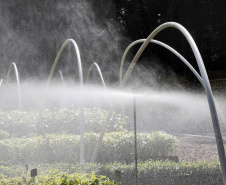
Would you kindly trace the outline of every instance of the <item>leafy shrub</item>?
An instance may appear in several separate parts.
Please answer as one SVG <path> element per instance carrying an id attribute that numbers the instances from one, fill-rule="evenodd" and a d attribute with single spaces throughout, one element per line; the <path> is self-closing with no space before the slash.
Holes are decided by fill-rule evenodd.
<path id="1" fill-rule="evenodd" d="M 40 176 L 37 179 L 36 177 L 35 183 L 42 184 L 51 184 L 70 185 L 97 185 L 97 184 L 101 185 L 105 184 L 106 185 L 116 185 L 119 184 L 115 181 L 110 181 L 110 179 L 104 176 L 97 176 L 93 173 L 89 174 L 91 175 L 85 174 L 81 174 L 77 173 L 73 174 L 66 174 L 62 173 L 57 170 L 53 171 L 50 171 L 49 174 Z M 1 179 L 0 183 L 4 185 L 5 184 L 15 184 L 15 183 L 19 185 L 25 184 L 30 185 L 34 184 L 34 181 L 31 177 L 29 181 L 27 178 L 23 177 L 15 177 L 17 178 L 5 179 Z"/>
<path id="2" fill-rule="evenodd" d="M 1 129 L 7 132 L 12 136 L 19 137 L 29 135 L 33 135 L 37 133 L 63 133 L 80 134 L 80 110 L 70 107 L 71 108 L 57 109 L 52 110 L 48 109 L 41 111 L 34 110 L 29 112 L 11 111 L 0 111 L 0 129 Z M 126 124 L 126 120 L 120 115 L 115 113 L 114 112 L 110 118 L 110 121 L 106 119 L 109 112 L 105 110 L 95 108 L 91 109 L 86 108 L 84 111 L 84 116 L 86 132 L 95 132 L 95 133 L 99 132 L 107 120 L 108 130 L 111 131 L 117 131 L 124 130 Z"/>
<path id="3" fill-rule="evenodd" d="M 182 185 L 193 184 L 198 185 L 202 184 L 209 185 L 217 185 L 223 184 L 223 180 L 219 162 L 210 162 L 212 163 L 202 162 L 178 163 L 170 161 L 150 161 L 143 162 L 138 164 L 138 180 L 139 184 L 148 185 Z M 112 179 L 116 179 L 121 182 L 119 183 L 125 185 L 135 184 L 135 164 L 129 164 L 129 165 L 118 163 L 111 164 L 105 165 L 99 173 L 106 175 Z"/>
<path id="4" fill-rule="evenodd" d="M 79 161 L 79 144 L 80 136 L 76 135 L 62 135 L 51 134 L 47 135 L 31 138 L 17 138 L 2 140 L 0 142 L 0 156 L 1 160 L 5 161 L 9 161 L 12 163 L 29 163 L 33 161 L 40 162 L 72 162 Z M 112 162 L 124 162 L 128 163 L 134 160 L 134 138 L 133 133 L 124 131 L 118 132 L 106 133 L 103 139 L 96 161 L 101 163 Z M 145 160 L 159 156 L 165 156 L 169 154 L 175 150 L 176 144 L 176 139 L 172 136 L 163 132 L 158 132 L 151 134 L 145 133 L 138 134 L 138 156 L 140 160 Z M 86 161 L 90 161 L 92 155 L 97 141 L 100 134 L 92 133 L 85 133 L 85 157 Z"/>
<path id="5" fill-rule="evenodd" d="M 28 171 L 30 171 L 30 169 L 37 168 L 38 170 L 38 175 L 44 176 L 50 174 L 60 174 L 58 173 L 68 174 L 81 173 L 85 173 L 89 174 L 95 171 L 96 172 L 100 170 L 102 166 L 101 164 L 93 163 L 84 163 L 84 165 L 82 166 L 78 163 L 27 163 L 28 165 Z M 0 175 L 0 179 L 6 179 L 15 177 L 19 177 L 26 176 L 28 175 L 26 171 L 25 165 L 13 165 L 9 163 L 2 162 L 0 165 L 0 171 L 1 171 Z"/>
<path id="6" fill-rule="evenodd" d="M 5 131 L 0 129 L 0 140 L 3 139 L 5 139 L 9 137 L 9 136 L 8 132 Z"/>
<path id="7" fill-rule="evenodd" d="M 104 159 L 106 163 L 115 162 L 115 161 L 122 162 L 130 163 L 130 162 L 134 161 L 134 134 L 131 132 L 110 132 L 112 133 L 107 133 L 103 139 L 103 141 L 98 157 L 97 161 L 102 163 L 103 159 Z M 153 132 L 152 134 L 144 133 L 138 133 L 137 136 L 137 141 L 138 159 L 143 161 L 147 160 L 151 158 L 154 159 L 160 157 L 162 157 L 168 155 L 172 152 L 175 151 L 176 145 L 176 141 L 175 137 L 164 132 Z"/>
<path id="8" fill-rule="evenodd" d="M 184 185 L 191 184 L 198 185 L 202 184 L 209 185 L 214 185 L 223 184 L 223 181 L 219 161 L 214 161 L 210 163 L 204 162 L 177 163 L 170 161 L 154 161 L 150 160 L 148 161 L 138 163 L 138 183 L 145 185 Z M 53 179 L 58 179 L 62 178 L 62 174 L 71 174 L 84 173 L 86 174 L 95 171 L 97 175 L 109 177 L 111 180 L 115 180 L 121 184 L 128 185 L 135 184 L 135 167 L 134 163 L 130 164 L 115 163 L 107 164 L 103 164 L 85 163 L 82 169 L 78 163 L 59 163 L 49 164 L 45 163 L 41 164 L 29 164 L 30 169 L 37 167 L 38 169 L 38 178 L 43 180 L 52 178 Z M 15 166 L 13 165 L 6 165 L 4 166 L 0 166 L 0 185 L 2 181 L 9 182 L 12 180 L 12 182 L 23 182 L 22 176 L 26 175 L 25 171 L 25 167 L 20 165 Z"/>

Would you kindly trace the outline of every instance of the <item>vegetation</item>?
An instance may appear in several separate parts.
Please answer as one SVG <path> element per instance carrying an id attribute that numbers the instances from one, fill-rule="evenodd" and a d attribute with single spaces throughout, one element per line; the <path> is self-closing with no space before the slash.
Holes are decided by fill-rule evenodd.
<path id="1" fill-rule="evenodd" d="M 26 184 L 26 185 L 37 184 L 51 184 L 70 185 L 97 185 L 95 184 L 102 185 L 115 185 L 119 184 L 115 181 L 110 181 L 109 178 L 108 178 L 104 176 L 97 176 L 93 173 L 89 174 L 91 175 L 85 174 L 81 174 L 77 173 L 73 174 L 66 174 L 62 173 L 57 170 L 53 171 L 49 171 L 49 174 L 41 176 L 34 181 L 33 177 L 32 179 L 31 177 L 30 180 L 25 177 L 17 177 L 9 179 L 1 179 L 0 181 L 2 185 L 11 184 L 15 184 L 15 183 L 19 185 Z"/>
<path id="2" fill-rule="evenodd" d="M 0 139 L 2 138 L 11 137 L 32 136 L 36 134 L 40 134 L 44 132 L 49 133 L 80 134 L 80 123 L 79 125 L 80 110 L 70 107 L 71 108 L 57 109 L 46 109 L 42 111 L 35 110 L 27 112 L 15 111 L 0 111 L 0 132 L 2 132 L 2 135 L 0 135 Z M 120 131 L 125 130 L 126 126 L 126 119 L 119 114 L 113 113 L 109 120 L 106 120 L 108 113 L 108 111 L 96 108 L 90 109 L 86 108 L 84 113 L 86 132 L 90 132 L 99 133 L 104 124 L 107 124 L 108 131 Z"/>
<path id="3" fill-rule="evenodd" d="M 46 134 L 46 135 L 30 138 L 15 138 L 3 140 L 0 141 L 0 159 L 7 162 L 8 161 L 14 164 L 22 163 L 41 162 L 51 163 L 54 162 L 74 162 L 79 161 L 79 145 L 80 135 L 66 135 Z M 106 163 L 113 162 L 124 162 L 128 163 L 134 161 L 134 138 L 133 133 L 124 131 L 122 132 L 116 132 L 106 133 L 103 139 L 96 162 Z M 138 134 L 138 148 L 139 160 L 147 160 L 151 158 L 155 158 L 153 159 L 164 157 L 175 151 L 176 145 L 176 139 L 172 136 L 163 132 L 156 132 L 152 134 L 144 133 Z M 85 133 L 85 157 L 86 161 L 90 161 L 92 155 L 96 144 L 99 138 L 99 134 L 91 133 Z"/>
<path id="4" fill-rule="evenodd" d="M 195 184 L 200 184 L 211 185 L 222 184 L 222 178 L 221 173 L 220 166 L 219 162 L 214 161 L 211 163 L 202 162 L 178 163 L 170 161 L 154 161 L 151 160 L 147 161 L 138 163 L 138 172 L 139 184 L 168 185 Z M 48 164 L 30 164 L 31 168 L 35 167 L 38 168 L 38 172 L 37 181 L 49 180 L 49 182 L 54 182 L 54 180 L 62 180 L 63 175 L 68 177 L 68 180 L 75 177 L 79 173 L 86 174 L 85 176 L 87 177 L 87 173 L 91 173 L 91 177 L 94 170 L 96 174 L 107 176 L 112 180 L 115 180 L 121 184 L 126 185 L 134 184 L 135 180 L 134 169 L 135 166 L 134 163 L 128 164 L 117 163 L 105 164 L 100 165 L 100 164 L 85 163 L 83 169 L 81 169 L 80 165 L 76 163 L 60 163 Z M 23 181 L 23 177 L 26 177 L 25 167 L 18 165 L 17 166 L 11 165 L 3 164 L 0 167 L 1 171 L 0 178 L 0 182 L 9 182 L 11 181 L 16 182 Z M 29 178 L 27 178 L 29 182 Z"/>
<path id="5" fill-rule="evenodd" d="M 148 161 L 138 164 L 138 170 L 139 184 L 162 185 L 170 185 L 193 184 L 201 184 L 210 185 L 223 184 L 223 181 L 219 162 L 214 162 L 210 163 L 202 162 L 178 163 L 170 161 Z M 120 183 L 124 185 L 135 184 L 135 173 L 134 164 L 127 165 L 115 163 L 116 164 L 107 165 L 106 168 L 107 169 L 105 173 L 101 172 L 103 174 L 105 174 L 112 179 L 117 179 Z"/>
<path id="6" fill-rule="evenodd" d="M 38 175 L 35 181 L 41 184 L 78 184 L 85 183 L 90 184 L 99 182 L 99 184 L 117 184 L 116 181 L 122 184 L 134 184 L 134 143 L 134 137 L 132 132 L 126 131 L 126 120 L 119 115 L 114 113 L 111 118 L 111 122 L 107 122 L 108 126 L 108 131 L 104 137 L 95 163 L 87 163 L 82 167 L 77 163 L 79 160 L 79 135 L 71 134 L 72 125 L 78 125 L 79 110 L 72 108 L 62 109 L 44 110 L 41 115 L 39 111 L 24 112 L 12 111 L 4 112 L 0 111 L 1 122 L 0 159 L 0 184 L 8 184 L 12 183 L 21 184 L 33 184 L 32 179 L 27 177 L 30 175 L 25 171 L 25 167 L 18 164 L 29 164 L 29 167 L 38 168 Z M 139 183 L 144 184 L 153 184 L 157 185 L 164 184 L 168 185 L 191 184 L 206 184 L 204 185 L 222 184 L 222 179 L 220 167 L 218 162 L 207 163 L 203 162 L 180 163 L 167 160 L 162 160 L 175 151 L 177 142 L 176 138 L 164 132 L 153 132 L 152 134 L 144 133 L 138 133 L 138 161 Z M 99 136 L 100 129 L 105 123 L 108 112 L 104 110 L 96 109 L 85 109 L 85 114 L 86 126 L 90 127 L 89 133 L 85 133 L 85 156 L 86 162 L 90 160 Z M 42 120 L 42 126 L 37 128 L 37 123 Z M 62 129 L 56 129 L 54 123 Z M 28 136 L 26 133 L 27 130 L 31 131 Z M 46 129 L 47 133 L 41 134 Z"/>

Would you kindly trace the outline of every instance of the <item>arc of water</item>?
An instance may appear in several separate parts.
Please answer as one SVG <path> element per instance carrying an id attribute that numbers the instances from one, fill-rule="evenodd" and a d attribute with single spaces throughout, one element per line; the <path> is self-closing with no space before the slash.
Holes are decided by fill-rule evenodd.
<path id="1" fill-rule="evenodd" d="M 122 81 L 121 86 L 123 87 L 126 83 L 136 63 L 140 57 L 144 50 L 152 39 L 160 32 L 165 29 L 171 27 L 178 29 L 185 37 L 187 40 L 193 52 L 197 62 L 201 75 L 203 81 L 203 85 L 205 90 L 208 102 L 214 129 L 217 146 L 221 167 L 224 185 L 226 185 L 226 160 L 224 146 L 219 123 L 215 104 L 214 99 L 211 88 L 206 70 L 201 56 L 196 44 L 195 43 L 193 39 L 187 30 L 181 25 L 177 23 L 173 22 L 168 22 L 163 24 L 158 27 L 150 34 L 146 40 L 142 45 L 136 54 L 132 62 L 127 70 L 125 75 Z"/>
<path id="2" fill-rule="evenodd" d="M 90 67 L 87 75 L 86 82 L 87 83 L 89 79 L 90 74 L 93 69 L 94 65 L 95 66 L 98 72 L 101 79 L 102 84 L 105 89 L 105 91 L 106 91 L 108 95 L 108 99 L 110 106 L 110 111 L 109 111 L 107 116 L 105 120 L 104 126 L 102 128 L 97 142 L 95 146 L 94 151 L 91 158 L 91 162 L 95 162 L 99 149 L 101 143 L 103 138 L 106 131 L 107 123 L 107 121 L 109 121 L 111 116 L 113 112 L 113 109 L 111 100 L 108 92 L 107 89 L 103 76 L 98 64 L 94 62 Z"/>
<path id="3" fill-rule="evenodd" d="M 18 92 L 17 90 L 18 102 L 18 106 L 20 111 L 22 108 L 21 92 L 20 85 L 18 70 L 16 64 L 13 62 L 12 62 L 9 67 L 6 79 L 6 84 L 8 84 L 9 78 L 11 72 L 12 66 L 14 69 L 16 78 L 17 86 Z M 1 80 L 0 87 L 2 82 Z"/>
<path id="4" fill-rule="evenodd" d="M 67 44 L 72 43 L 74 47 L 76 54 L 78 64 L 79 76 L 80 88 L 81 94 L 82 96 L 83 86 L 83 77 L 82 66 L 80 54 L 79 49 L 76 42 L 72 39 L 67 39 L 63 44 L 60 49 L 56 57 L 51 70 L 50 73 L 49 77 L 48 78 L 47 85 L 48 87 L 51 80 L 57 64 L 60 57 L 64 49 L 67 45 Z M 81 111 L 80 122 L 80 164 L 83 165 L 84 163 L 84 112 L 82 103 L 83 101 L 81 96 L 81 103 L 80 107 Z"/>

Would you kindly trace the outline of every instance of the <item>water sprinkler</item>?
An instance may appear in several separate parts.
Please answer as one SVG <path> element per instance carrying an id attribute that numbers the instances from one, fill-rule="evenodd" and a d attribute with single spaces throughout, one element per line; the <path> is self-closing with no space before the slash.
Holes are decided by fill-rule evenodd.
<path id="1" fill-rule="evenodd" d="M 52 66 L 52 68 L 49 75 L 47 83 L 47 87 L 48 87 L 51 80 L 57 64 L 60 57 L 64 49 L 67 45 L 67 44 L 72 43 L 74 47 L 76 54 L 78 66 L 79 74 L 79 79 L 81 95 L 83 94 L 83 77 L 82 66 L 80 54 L 79 49 L 76 42 L 72 39 L 67 39 L 63 44 L 60 49 L 58 53 Z M 80 101 L 80 111 L 81 109 L 80 118 L 80 165 L 83 166 L 84 162 L 84 114 L 83 103 L 83 99 L 81 96 Z"/>
<path id="2" fill-rule="evenodd" d="M 87 83 L 89 79 L 90 74 L 93 69 L 94 65 L 95 66 L 101 79 L 102 84 L 105 89 L 106 93 L 107 92 L 109 104 L 110 104 L 110 111 L 109 111 L 107 116 L 105 120 L 105 122 L 102 128 L 97 142 L 95 146 L 93 154 L 91 158 L 91 162 L 95 162 L 100 146 L 101 143 L 103 138 L 106 131 L 107 125 L 107 121 L 110 121 L 111 116 L 113 112 L 112 102 L 111 101 L 110 96 L 108 91 L 101 71 L 98 64 L 94 62 L 90 67 L 87 75 L 86 82 Z"/>
<path id="3" fill-rule="evenodd" d="M 161 46 L 172 52 L 174 54 L 186 65 L 197 78 L 203 87 L 204 87 L 203 80 L 202 78 L 189 62 L 178 52 L 174 49 L 168 45 L 164 43 L 157 40 L 152 39 L 150 42 Z M 120 86 L 122 82 L 122 75 L 124 63 L 125 59 L 127 55 L 127 54 L 131 48 L 135 45 L 141 43 L 143 43 L 147 40 L 145 39 L 140 39 L 133 42 L 128 46 L 124 52 L 122 59 L 121 58 L 120 73 L 119 77 L 120 79 Z M 222 111 L 216 99 L 214 97 L 214 99 L 216 103 L 217 109 L 218 107 L 220 117 L 222 118 L 226 125 L 226 119 L 222 112 Z"/>
<path id="4" fill-rule="evenodd" d="M 19 110 L 23 109 L 22 108 L 22 104 L 21 95 L 20 85 L 19 76 L 16 64 L 13 62 L 9 65 L 11 66 L 9 67 L 6 79 L 6 84 L 8 84 L 9 78 L 11 71 L 12 67 L 14 68 L 16 79 L 17 84 L 17 88 L 18 104 Z M 1 78 L 0 85 L 1 86 L 3 80 Z"/>
<path id="5" fill-rule="evenodd" d="M 125 74 L 123 79 L 121 80 L 120 87 L 124 87 L 135 65 L 143 52 L 151 40 L 160 32 L 165 29 L 170 27 L 175 28 L 181 32 L 184 35 L 188 42 L 193 52 L 201 74 L 202 82 L 203 85 L 205 90 L 208 102 L 211 116 L 213 124 L 217 146 L 219 158 L 221 166 L 222 173 L 224 185 L 226 185 L 226 162 L 225 151 L 221 132 L 217 114 L 215 103 L 211 88 L 206 70 L 201 56 L 196 44 L 188 31 L 181 25 L 177 23 L 173 22 L 168 22 L 161 25 L 154 30 L 147 38 L 143 43 L 136 54 L 131 63 Z"/>
<path id="6" fill-rule="evenodd" d="M 91 71 L 92 71 L 94 66 L 95 66 L 101 79 L 102 84 L 105 89 L 107 89 L 105 84 L 104 79 L 102 75 L 102 73 L 100 69 L 98 64 L 94 62 L 94 64 L 93 62 L 89 69 L 86 80 L 86 82 L 87 84 L 90 76 Z"/>
<path id="7" fill-rule="evenodd" d="M 138 185 L 138 163 L 137 148 L 137 124 L 136 119 L 137 121 L 136 112 L 136 94 L 134 94 L 133 102 L 134 112 L 134 145 L 135 161 L 135 173 L 136 181 L 136 185 Z"/>
<path id="8" fill-rule="evenodd" d="M 61 70 L 58 70 L 58 72 L 60 75 L 61 80 L 63 87 L 65 87 L 64 82 L 63 74 L 62 74 Z"/>
<path id="9" fill-rule="evenodd" d="M 101 79 L 102 86 L 103 86 L 108 95 L 108 100 L 111 108 L 112 106 L 112 104 L 109 93 L 106 86 L 103 76 L 98 64 L 94 62 L 94 64 L 93 62 L 89 69 L 86 80 L 86 82 L 87 84 L 90 76 L 91 71 L 92 71 L 94 66 L 95 66 Z"/>
<path id="10" fill-rule="evenodd" d="M 201 77 L 189 62 L 180 54 L 174 49 L 168 45 L 164 43 L 157 40 L 152 39 L 150 42 L 151 43 L 153 43 L 161 46 L 167 49 L 177 56 L 177 57 L 183 61 L 181 62 L 185 62 L 183 63 L 188 66 L 188 67 L 193 73 L 195 75 L 202 85 L 203 85 L 203 81 Z M 121 62 L 120 69 L 120 86 L 122 83 L 122 75 L 124 63 L 126 56 L 130 49 L 135 45 L 139 43 L 143 43 L 147 40 L 145 39 L 141 39 L 137 40 L 133 42 L 128 46 L 124 52 Z"/>
<path id="11" fill-rule="evenodd" d="M 0 88 L 3 81 L 3 79 L 1 79 L 0 82 Z"/>

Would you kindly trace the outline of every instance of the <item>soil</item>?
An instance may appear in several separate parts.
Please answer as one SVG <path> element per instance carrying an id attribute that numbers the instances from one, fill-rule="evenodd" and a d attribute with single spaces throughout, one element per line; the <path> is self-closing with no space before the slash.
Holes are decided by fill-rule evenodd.
<path id="1" fill-rule="evenodd" d="M 207 137 L 195 136 L 189 135 L 186 135 L 182 136 L 176 136 L 179 142 L 178 145 L 178 150 L 175 154 L 179 157 L 179 161 L 183 162 L 198 161 L 205 161 L 209 162 L 214 160 L 218 160 L 218 153 L 215 138 L 206 136 Z M 224 143 L 226 143 L 225 140 Z M 226 144 L 225 147 L 226 149 Z"/>

